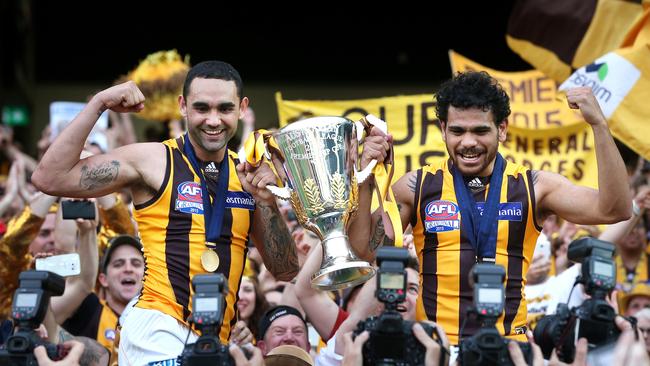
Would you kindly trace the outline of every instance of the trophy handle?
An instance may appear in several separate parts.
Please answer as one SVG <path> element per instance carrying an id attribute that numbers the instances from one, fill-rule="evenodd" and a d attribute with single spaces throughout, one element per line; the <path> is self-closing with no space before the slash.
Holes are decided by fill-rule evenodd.
<path id="1" fill-rule="evenodd" d="M 270 184 L 265 187 L 272 193 L 272 194 L 281 199 L 286 200 L 290 200 L 291 196 L 291 190 L 287 187 L 279 187 Z"/>
<path id="2" fill-rule="evenodd" d="M 387 134 L 387 126 L 386 122 L 382 120 L 371 114 L 369 114 L 365 117 L 365 121 L 370 125 L 365 125 L 360 121 L 354 122 L 356 126 L 357 139 L 359 143 L 363 140 L 364 136 L 364 131 L 368 131 L 373 128 L 378 128 L 385 134 Z M 377 164 L 377 160 L 373 159 L 366 167 L 359 172 L 355 169 L 355 173 L 357 177 L 357 181 L 359 185 L 363 183 L 370 175 Z"/>

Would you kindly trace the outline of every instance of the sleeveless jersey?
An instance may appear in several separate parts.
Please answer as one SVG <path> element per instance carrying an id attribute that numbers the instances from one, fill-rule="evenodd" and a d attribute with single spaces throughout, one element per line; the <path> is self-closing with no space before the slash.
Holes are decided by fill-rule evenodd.
<path id="1" fill-rule="evenodd" d="M 192 308 L 191 299 L 192 294 L 191 279 L 197 274 L 207 273 L 200 263 L 201 254 L 206 250 L 202 195 L 209 192 L 202 192 L 200 179 L 183 152 L 183 137 L 162 142 L 167 147 L 167 163 L 163 184 L 151 200 L 135 207 L 134 217 L 137 221 L 144 251 L 145 269 L 142 292 L 136 304 L 137 307 L 157 310 L 169 315 L 186 324 Z M 229 164 L 228 192 L 216 192 L 218 200 L 227 195 L 222 228 L 215 248 L 221 262 L 216 272 L 223 274 L 227 279 L 228 290 L 220 337 L 223 344 L 227 344 L 231 326 L 236 322 L 235 306 L 245 262 L 246 251 L 255 204 L 251 195 L 244 191 L 236 173 L 237 155 L 229 149 L 225 157 Z"/>
<path id="2" fill-rule="evenodd" d="M 420 274 L 421 289 L 417 307 L 418 320 L 428 319 L 442 325 L 452 344 L 458 344 L 461 338 L 475 334 L 481 325 L 473 317 L 467 317 L 467 309 L 473 306 L 473 290 L 470 284 L 471 269 L 477 261 L 475 250 L 468 239 L 467 231 L 471 229 L 464 225 L 454 187 L 453 176 L 450 170 L 450 159 L 437 164 L 426 166 L 418 170 L 415 191 L 414 214 L 411 218 L 415 245 L 421 267 Z M 496 264 L 502 265 L 506 269 L 504 313 L 498 318 L 496 326 L 500 333 L 521 341 L 526 341 L 525 332 L 527 310 L 524 289 L 526 282 L 525 278 L 541 228 L 535 224 L 535 201 L 530 170 L 507 161 L 504 169 L 498 214 L 498 230 L 496 248 Z M 481 212 L 489 188 L 489 184 L 486 190 L 473 195 Z"/>

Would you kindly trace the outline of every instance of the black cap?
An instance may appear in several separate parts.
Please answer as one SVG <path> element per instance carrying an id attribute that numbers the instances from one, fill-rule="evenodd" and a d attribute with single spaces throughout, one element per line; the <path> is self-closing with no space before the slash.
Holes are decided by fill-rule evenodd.
<path id="1" fill-rule="evenodd" d="M 281 317 L 288 315 L 294 315 L 300 318 L 303 322 L 307 328 L 306 322 L 299 310 L 293 307 L 284 305 L 279 305 L 268 310 L 260 320 L 259 325 L 259 339 L 263 339 L 267 330 L 271 326 L 272 322 Z"/>
<path id="2" fill-rule="evenodd" d="M 125 245 L 129 245 L 133 247 L 138 250 L 138 252 L 142 253 L 142 245 L 139 239 L 133 236 L 124 234 L 126 235 L 121 235 L 115 236 L 110 239 L 106 250 L 101 263 L 101 268 L 103 273 L 107 273 L 106 272 L 107 267 L 110 262 L 113 252 L 120 246 Z"/>

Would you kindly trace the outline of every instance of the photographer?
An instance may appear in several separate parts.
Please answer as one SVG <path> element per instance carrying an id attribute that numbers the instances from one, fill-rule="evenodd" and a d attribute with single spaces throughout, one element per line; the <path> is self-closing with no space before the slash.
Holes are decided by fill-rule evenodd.
<path id="1" fill-rule="evenodd" d="M 540 319 L 534 331 L 535 341 L 541 348 L 546 359 L 557 357 L 560 361 L 569 362 L 582 358 L 582 342 L 589 345 L 590 354 L 587 356 L 599 361 L 611 354 L 611 350 L 624 329 L 636 329 L 636 322 L 617 315 L 618 309 L 612 292 L 616 284 L 616 266 L 612 257 L 614 252 L 614 244 L 589 237 L 584 237 L 573 242 L 569 245 L 567 255 L 570 260 L 578 264 L 580 273 L 577 277 L 574 286 L 580 285 L 579 292 L 583 292 L 587 295 L 587 299 L 577 306 L 570 306 L 566 304 L 559 304 L 556 313 Z"/>
<path id="2" fill-rule="evenodd" d="M 363 352 L 362 354 L 363 344 L 369 339 L 369 333 L 366 330 L 353 340 L 351 331 L 343 335 L 343 347 L 344 345 L 343 361 L 341 365 L 346 366 L 359 366 L 363 365 Z M 441 353 L 446 351 L 427 334 L 420 324 L 416 323 L 413 326 L 413 333 L 417 339 L 426 349 L 424 365 L 427 366 L 447 366 L 439 364 Z M 448 341 L 444 332 L 439 328 L 440 333 L 443 337 L 443 344 L 448 345 Z M 429 323 L 434 326 L 434 323 Z"/>
<path id="3" fill-rule="evenodd" d="M 421 329 L 422 325 L 415 326 L 406 333 L 405 327 L 416 319 L 416 301 L 419 292 L 418 269 L 417 259 L 409 256 L 405 249 L 385 248 L 399 252 L 400 258 L 383 259 L 383 260 L 396 266 L 390 270 L 382 272 L 381 263 L 383 257 L 377 256 L 380 263 L 380 271 L 376 279 L 369 280 L 365 283 L 357 296 L 354 307 L 350 309 L 349 315 L 342 323 L 335 334 L 327 343 L 327 347 L 321 350 L 320 355 L 316 360 L 318 365 L 340 365 L 346 358 L 342 356 L 345 352 L 346 344 L 343 337 L 347 333 L 354 331 L 361 337 L 361 325 L 369 331 L 366 326 L 374 329 L 381 328 L 387 331 L 395 331 L 394 335 L 387 334 L 379 337 L 393 338 L 395 343 L 390 345 L 386 351 L 407 352 L 415 353 L 414 350 L 406 350 L 412 340 L 421 343 L 424 348 L 429 342 L 422 342 L 418 336 L 417 327 Z M 380 273 L 387 274 L 393 278 L 395 287 L 397 287 L 399 280 L 404 282 L 398 284 L 400 288 L 387 288 L 377 292 L 377 281 L 381 279 Z M 438 327 L 442 343 L 448 348 L 448 342 L 443 330 Z M 396 341 L 404 339 L 405 345 L 401 345 Z M 423 331 L 428 339 L 433 340 L 430 335 Z M 386 294 L 391 298 L 388 299 L 378 293 Z M 396 297 L 391 297 L 396 294 L 402 294 Z M 445 354 L 448 354 L 448 350 L 444 350 Z"/>

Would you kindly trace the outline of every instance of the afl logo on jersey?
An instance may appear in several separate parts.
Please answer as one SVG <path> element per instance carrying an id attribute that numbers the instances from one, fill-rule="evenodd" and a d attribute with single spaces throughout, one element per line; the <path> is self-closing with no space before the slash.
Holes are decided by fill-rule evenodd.
<path id="1" fill-rule="evenodd" d="M 459 209 L 456 203 L 444 200 L 436 200 L 427 204 L 425 208 L 425 216 L 424 225 L 427 232 L 435 233 L 454 230 L 458 230 L 460 228 Z"/>
<path id="2" fill-rule="evenodd" d="M 195 182 L 182 182 L 178 187 L 178 193 L 179 199 L 196 202 L 202 202 L 202 194 L 201 185 Z"/>
<path id="3" fill-rule="evenodd" d="M 175 207 L 176 210 L 182 212 L 192 214 L 203 214 L 202 188 L 200 184 L 192 181 L 187 181 L 178 185 L 177 190 L 178 195 L 176 200 Z"/>

